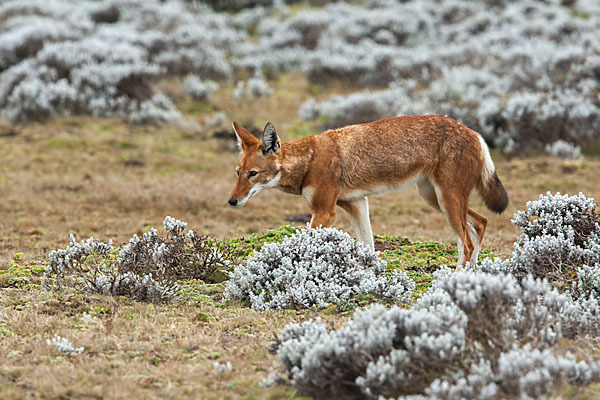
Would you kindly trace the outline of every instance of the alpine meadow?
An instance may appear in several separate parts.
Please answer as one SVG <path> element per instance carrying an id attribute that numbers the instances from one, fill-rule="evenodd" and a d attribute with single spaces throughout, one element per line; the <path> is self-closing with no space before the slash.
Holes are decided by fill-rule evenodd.
<path id="1" fill-rule="evenodd" d="M 600 92 L 600 3 L 595 0 L 200 0 L 0 0 L 0 399 L 516 399 L 596 399 L 600 397 Z"/>

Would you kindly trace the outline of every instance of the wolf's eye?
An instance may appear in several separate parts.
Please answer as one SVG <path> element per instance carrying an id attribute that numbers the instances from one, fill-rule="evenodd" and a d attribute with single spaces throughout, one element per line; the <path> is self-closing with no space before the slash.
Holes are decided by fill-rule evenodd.
<path id="1" fill-rule="evenodd" d="M 248 175 L 250 177 L 256 176 L 258 172 L 256 171 L 250 171 Z"/>

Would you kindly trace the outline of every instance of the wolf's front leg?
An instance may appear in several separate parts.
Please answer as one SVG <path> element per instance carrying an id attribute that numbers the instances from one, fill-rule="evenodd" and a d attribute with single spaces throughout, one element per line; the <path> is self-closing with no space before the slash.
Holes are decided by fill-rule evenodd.
<path id="1" fill-rule="evenodd" d="M 336 215 L 335 210 L 333 213 L 329 212 L 313 213 L 312 218 L 310 223 L 312 228 L 323 227 L 331 227 L 334 223 L 336 219 Z"/>
<path id="2" fill-rule="evenodd" d="M 308 186 L 303 188 L 302 193 L 312 212 L 311 227 L 315 228 L 320 226 L 325 227 L 329 227 L 333 225 L 336 219 L 336 212 L 335 208 L 339 192 L 339 189 L 331 191 L 326 187 L 319 187 L 317 188 Z"/>

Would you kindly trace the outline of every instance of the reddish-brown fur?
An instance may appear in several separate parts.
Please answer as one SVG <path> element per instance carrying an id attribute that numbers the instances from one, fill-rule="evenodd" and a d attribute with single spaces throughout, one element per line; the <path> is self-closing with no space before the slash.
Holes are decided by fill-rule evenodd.
<path id="1" fill-rule="evenodd" d="M 241 205 L 264 187 L 275 187 L 288 193 L 304 195 L 313 213 L 311 226 L 332 226 L 336 217 L 336 204 L 348 212 L 359 239 L 372 246 L 366 196 L 382 194 L 411 183 L 416 184 L 420 195 L 429 205 L 442 212 L 457 235 L 461 256 L 459 262 L 463 265 L 470 260 L 484 235 L 488 220 L 468 207 L 468 199 L 473 188 L 478 188 L 487 206 L 494 211 L 502 213 L 508 202 L 504 188 L 489 163 L 484 169 L 486 153 L 490 164 L 489 153 L 482 146 L 479 134 L 453 119 L 442 116 L 413 116 L 392 118 L 327 131 L 319 135 L 281 143 L 281 147 L 263 154 L 266 148 L 279 141 L 272 125 L 266 124 L 270 132 L 259 141 L 235 122 L 234 128 L 241 144 L 242 154 L 238 166 L 239 176 L 231 195 L 231 200 L 243 199 Z M 472 242 L 471 233 L 476 235 L 477 245 Z M 248 176 L 251 170 L 258 171 L 256 176 Z"/>

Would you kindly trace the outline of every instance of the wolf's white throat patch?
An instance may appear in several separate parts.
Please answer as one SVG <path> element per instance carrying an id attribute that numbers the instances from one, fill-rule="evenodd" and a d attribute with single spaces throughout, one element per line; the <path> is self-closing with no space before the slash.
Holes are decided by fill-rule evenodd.
<path id="1" fill-rule="evenodd" d="M 240 207 L 246 204 L 246 202 L 257 194 L 264 189 L 269 188 L 273 188 L 278 186 L 281 177 L 281 173 L 279 171 L 276 176 L 271 179 L 271 180 L 264 184 L 255 184 L 250 190 L 247 196 L 239 202 L 237 203 L 236 207 Z"/>

